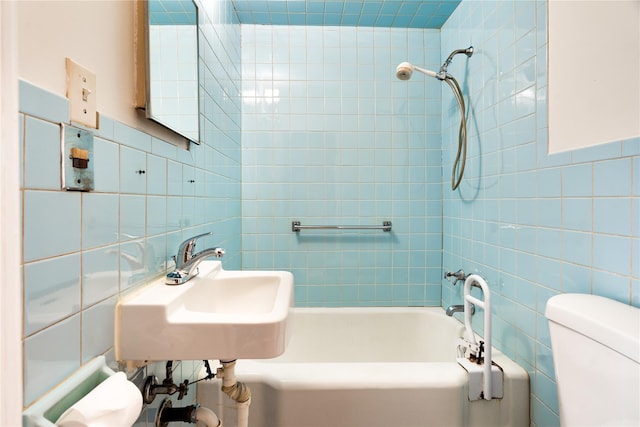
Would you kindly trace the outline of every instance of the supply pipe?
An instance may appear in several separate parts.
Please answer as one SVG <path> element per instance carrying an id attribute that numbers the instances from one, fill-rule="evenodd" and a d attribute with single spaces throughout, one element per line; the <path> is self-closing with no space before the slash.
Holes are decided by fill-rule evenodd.
<path id="1" fill-rule="evenodd" d="M 217 369 L 216 376 L 222 379 L 222 384 L 221 391 L 226 394 L 230 398 L 236 402 L 236 406 L 238 410 L 238 420 L 237 427 L 248 427 L 249 407 L 251 400 L 251 392 L 249 388 L 246 384 L 237 381 L 235 374 L 235 360 L 229 361 L 221 361 L 222 367 Z"/>

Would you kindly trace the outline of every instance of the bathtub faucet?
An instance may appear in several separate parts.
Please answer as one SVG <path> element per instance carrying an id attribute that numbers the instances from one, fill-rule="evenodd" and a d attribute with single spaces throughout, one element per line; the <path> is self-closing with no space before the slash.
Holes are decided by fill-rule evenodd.
<path id="1" fill-rule="evenodd" d="M 451 317 L 454 314 L 458 312 L 464 312 L 464 305 L 450 305 L 450 306 L 446 308 L 446 315 Z M 471 314 L 472 316 L 475 312 L 475 306 L 472 304 L 470 304 Z"/>
<path id="2" fill-rule="evenodd" d="M 167 274 L 165 281 L 166 284 L 177 285 L 183 284 L 198 274 L 198 265 L 205 259 L 211 257 L 221 258 L 225 254 L 225 250 L 217 247 L 206 249 L 200 252 L 196 253 L 194 251 L 197 239 L 213 234 L 208 232 L 189 238 L 180 244 L 177 255 L 174 258 L 176 265 L 175 270 Z"/>

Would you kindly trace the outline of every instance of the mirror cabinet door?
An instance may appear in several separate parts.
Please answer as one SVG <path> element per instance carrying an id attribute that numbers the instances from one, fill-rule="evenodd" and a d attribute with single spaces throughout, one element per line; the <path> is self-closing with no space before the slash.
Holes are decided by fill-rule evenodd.
<path id="1" fill-rule="evenodd" d="M 193 0 L 142 0 L 143 5 L 145 50 L 145 94 L 144 107 L 147 117 L 161 124 L 195 143 L 199 143 L 199 95 L 198 72 L 198 10 Z"/>

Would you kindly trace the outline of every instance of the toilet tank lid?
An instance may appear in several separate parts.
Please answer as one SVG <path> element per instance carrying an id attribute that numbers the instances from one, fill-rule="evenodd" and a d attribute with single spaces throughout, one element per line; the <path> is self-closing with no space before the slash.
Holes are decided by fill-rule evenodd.
<path id="1" fill-rule="evenodd" d="M 596 295 L 567 293 L 554 296 L 548 300 L 545 312 L 546 318 L 553 322 L 562 325 L 590 338 L 640 363 L 640 309 L 620 302 Z"/>

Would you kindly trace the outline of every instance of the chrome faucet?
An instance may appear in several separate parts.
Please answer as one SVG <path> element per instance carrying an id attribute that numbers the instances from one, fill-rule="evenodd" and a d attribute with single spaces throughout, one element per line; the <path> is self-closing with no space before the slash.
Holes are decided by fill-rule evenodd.
<path id="1" fill-rule="evenodd" d="M 198 274 L 198 265 L 205 259 L 211 257 L 221 258 L 225 253 L 224 249 L 216 247 L 207 249 L 197 253 L 194 252 L 197 240 L 202 237 L 213 234 L 210 232 L 191 237 L 180 244 L 177 254 L 174 258 L 176 265 L 175 269 L 166 275 L 165 284 L 178 285 L 183 284 Z"/>
<path id="2" fill-rule="evenodd" d="M 446 315 L 451 317 L 454 314 L 458 312 L 464 312 L 464 305 L 450 305 L 450 306 L 446 308 Z M 475 306 L 472 304 L 470 304 L 471 314 L 472 316 L 475 312 Z"/>

